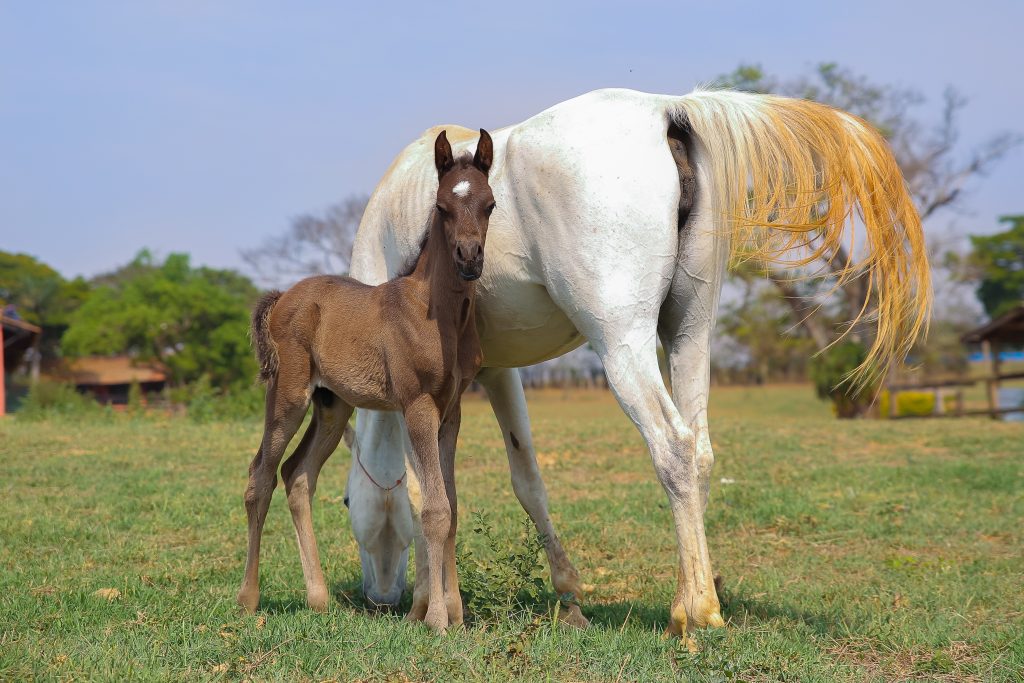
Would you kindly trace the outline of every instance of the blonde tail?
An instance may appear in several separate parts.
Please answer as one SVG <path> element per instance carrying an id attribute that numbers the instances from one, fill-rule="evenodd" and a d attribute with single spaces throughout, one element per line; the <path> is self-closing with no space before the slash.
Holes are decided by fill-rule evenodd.
<path id="1" fill-rule="evenodd" d="M 700 90 L 675 100 L 677 108 L 671 114 L 676 123 L 689 130 L 703 147 L 701 162 L 714 187 L 716 225 L 731 236 L 734 253 L 789 267 L 805 266 L 820 259 L 831 260 L 842 248 L 848 256 L 844 263 L 830 263 L 829 271 L 837 277 L 837 288 L 859 277 L 867 277 L 867 300 L 846 331 L 863 318 L 870 301 L 874 299 L 877 333 L 865 361 L 849 377 L 858 385 L 868 384 L 893 361 L 901 361 L 927 326 L 931 305 L 931 283 L 921 222 L 889 145 L 871 125 L 850 114 L 815 102 L 767 95 Z"/>

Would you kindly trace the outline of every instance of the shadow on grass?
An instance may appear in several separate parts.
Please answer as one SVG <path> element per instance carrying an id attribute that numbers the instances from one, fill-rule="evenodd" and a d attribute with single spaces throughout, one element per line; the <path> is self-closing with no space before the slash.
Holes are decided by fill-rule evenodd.
<path id="1" fill-rule="evenodd" d="M 723 615 L 728 622 L 739 624 L 748 622 L 765 623 L 779 619 L 806 625 L 813 632 L 821 636 L 846 637 L 849 628 L 856 628 L 857 616 L 847 614 L 845 625 L 828 613 L 803 610 L 768 598 L 758 598 L 728 590 L 727 586 L 720 591 Z M 583 612 L 593 625 L 616 630 L 626 625 L 661 632 L 667 627 L 669 604 L 629 601 L 598 603 L 589 603 L 585 600 L 579 604 Z M 342 608 L 371 617 L 386 614 L 406 615 L 411 608 L 412 590 L 406 589 L 396 610 L 382 610 L 368 603 L 363 596 L 361 575 L 354 574 L 342 578 L 333 584 L 331 592 L 336 604 Z M 308 609 L 303 598 L 267 600 L 260 607 L 271 613 L 295 612 Z M 544 591 L 529 605 L 536 614 L 551 613 L 558 598 L 551 591 Z M 467 613 L 468 620 L 472 622 L 472 616 Z"/>
<path id="2" fill-rule="evenodd" d="M 847 617 L 844 624 L 828 614 L 804 610 L 774 601 L 769 598 L 761 599 L 735 593 L 725 589 L 720 594 L 723 617 L 734 624 L 747 622 L 764 623 L 779 619 L 803 624 L 816 634 L 824 636 L 846 637 L 849 628 L 856 628 L 855 617 Z M 581 605 L 583 613 L 595 625 L 618 629 L 628 624 L 662 632 L 668 624 L 669 604 L 654 604 L 632 601 L 595 604 L 589 604 L 584 601 Z"/>
<path id="3" fill-rule="evenodd" d="M 387 614 L 396 614 L 404 616 L 412 607 L 412 593 L 411 586 L 404 591 L 398 606 L 394 609 L 377 607 L 366 600 L 362 588 L 362 575 L 354 574 L 335 581 L 331 587 L 331 594 L 336 604 L 343 608 L 362 613 L 368 616 Z"/>
<path id="4" fill-rule="evenodd" d="M 261 598 L 258 610 L 258 613 L 275 614 L 292 614 L 310 610 L 304 598 Z"/>

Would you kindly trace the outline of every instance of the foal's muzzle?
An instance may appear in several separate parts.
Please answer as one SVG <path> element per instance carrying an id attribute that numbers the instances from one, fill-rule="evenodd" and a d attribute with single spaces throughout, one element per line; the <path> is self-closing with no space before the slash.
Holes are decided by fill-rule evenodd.
<path id="1" fill-rule="evenodd" d="M 474 281 L 480 278 L 482 271 L 482 260 L 479 265 L 463 267 L 458 267 L 458 273 L 461 279 L 468 281 Z"/>
<path id="2" fill-rule="evenodd" d="M 455 262 L 458 274 L 463 280 L 470 281 L 476 280 L 481 276 L 483 267 L 483 245 L 479 242 L 465 242 L 457 244 L 455 256 Z"/>

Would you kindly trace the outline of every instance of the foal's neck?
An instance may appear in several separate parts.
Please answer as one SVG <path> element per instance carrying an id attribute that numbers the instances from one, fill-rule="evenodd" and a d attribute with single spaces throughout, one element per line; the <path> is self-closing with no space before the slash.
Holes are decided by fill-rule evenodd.
<path id="1" fill-rule="evenodd" d="M 476 282 L 463 280 L 458 274 L 444 230 L 442 221 L 436 209 L 432 213 L 427 240 L 410 277 L 421 283 L 425 287 L 428 299 L 429 317 L 447 325 L 454 325 L 460 332 L 473 317 L 476 288 Z"/>

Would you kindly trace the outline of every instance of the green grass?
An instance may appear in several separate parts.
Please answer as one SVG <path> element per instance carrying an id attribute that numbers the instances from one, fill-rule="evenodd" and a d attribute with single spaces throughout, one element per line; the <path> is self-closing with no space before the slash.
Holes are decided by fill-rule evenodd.
<path id="1" fill-rule="evenodd" d="M 314 518 L 327 573 L 338 600 L 325 615 L 305 610 L 302 576 L 286 502 L 279 488 L 267 523 L 263 560 L 263 600 L 257 616 L 239 617 L 233 606 L 245 549 L 242 491 L 261 425 L 251 423 L 196 425 L 182 419 L 107 418 L 106 422 L 0 422 L 0 680 L 607 680 L 1024 680 L 1024 528 L 1024 426 L 981 419 L 837 422 L 806 386 L 715 390 L 711 421 L 717 458 L 706 524 L 715 568 L 724 578 L 723 605 L 727 630 L 699 634 L 697 654 L 661 637 L 674 587 L 675 546 L 669 510 L 640 437 L 605 393 L 547 393 L 530 398 L 535 438 L 557 528 L 589 591 L 581 600 L 593 627 L 582 632 L 556 626 L 544 610 L 487 628 L 473 626 L 437 636 L 393 616 L 372 616 L 361 607 L 357 552 L 341 502 L 350 454 L 342 448 L 324 468 Z M 511 491 L 500 435 L 485 403 L 468 398 L 457 467 L 462 519 L 483 511 L 498 533 L 517 539 L 524 516 Z M 459 534 L 468 549 L 479 551 L 467 522 Z M 110 601 L 95 592 L 112 587 L 120 593 Z"/>

